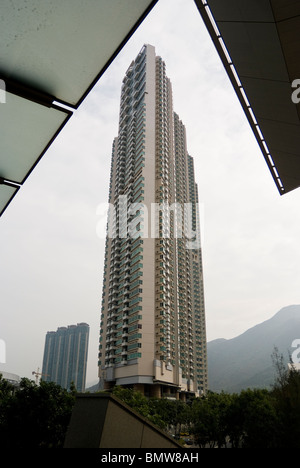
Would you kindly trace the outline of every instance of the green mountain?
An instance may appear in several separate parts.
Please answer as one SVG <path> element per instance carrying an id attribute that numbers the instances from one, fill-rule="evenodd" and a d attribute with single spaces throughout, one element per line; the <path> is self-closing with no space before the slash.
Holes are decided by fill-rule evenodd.
<path id="1" fill-rule="evenodd" d="M 287 364 L 290 360 L 290 357 L 295 349 L 291 347 L 292 343 L 295 339 L 300 339 L 300 305 L 292 305 L 282 309 L 270 319 L 251 328 L 242 334 L 230 340 L 223 339 L 219 339 L 208 342 L 208 367 L 209 389 L 216 392 L 224 391 L 232 393 L 239 392 L 243 389 L 252 388 L 270 388 L 274 383 L 276 376 L 276 371 L 273 364 L 272 357 L 275 347 L 284 357 Z"/>

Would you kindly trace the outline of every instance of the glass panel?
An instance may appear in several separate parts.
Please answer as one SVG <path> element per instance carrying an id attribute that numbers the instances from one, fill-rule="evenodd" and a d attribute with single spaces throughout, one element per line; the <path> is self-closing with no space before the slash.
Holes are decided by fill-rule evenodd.
<path id="1" fill-rule="evenodd" d="M 19 188 L 15 188 L 8 186 L 4 185 L 0 185 L 0 216 L 1 216 L 7 205 L 15 195 L 17 193 L 18 189 Z"/>
<path id="2" fill-rule="evenodd" d="M 75 105 L 119 47 L 135 24 L 153 2 L 149 0 L 74 0 L 70 1 L 52 0 L 43 1 L 39 0 L 1 0 L 0 29 L 1 33 L 0 72 L 1 78 L 8 78 L 19 81 L 49 94 L 62 101 L 71 105 Z"/>
<path id="3" fill-rule="evenodd" d="M 69 118 L 70 113 L 66 111 L 61 111 L 54 108 L 49 108 L 6 92 L 6 103 L 0 104 L 0 124 L 1 128 L 0 151 L 0 177 L 19 183 L 22 183 L 49 143 L 65 122 Z"/>

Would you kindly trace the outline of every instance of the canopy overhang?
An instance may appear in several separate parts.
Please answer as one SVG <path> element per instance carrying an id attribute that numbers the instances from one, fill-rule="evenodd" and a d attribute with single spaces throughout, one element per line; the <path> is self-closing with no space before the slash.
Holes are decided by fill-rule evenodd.
<path id="1" fill-rule="evenodd" d="M 293 87 L 294 80 L 300 80 L 300 1 L 290 0 L 194 0 L 197 6 L 235 90 L 273 177 L 278 190 L 281 195 L 298 188 L 300 183 L 300 104 L 292 99 L 292 94 L 300 95 Z"/>
<path id="2" fill-rule="evenodd" d="M 0 31 L 1 42 L 0 53 L 0 207 L 0 217 L 13 198 L 71 116 L 85 98 L 131 36 L 157 2 L 159 0 L 74 0 L 70 1 L 50 0 L 42 2 L 38 0 L 1 0 Z"/>
<path id="3" fill-rule="evenodd" d="M 64 126 L 135 31 L 154 6 L 158 0 L 74 0 L 70 2 L 58 0 L 43 2 L 39 0 L 2 0 L 0 22 L 1 45 L 0 52 L 0 212 L 1 216 L 13 198 Z M 289 192 L 300 186 L 300 104 L 292 99 L 294 81 L 300 87 L 300 0 L 194 0 L 218 52 L 247 117 L 280 194 Z"/>

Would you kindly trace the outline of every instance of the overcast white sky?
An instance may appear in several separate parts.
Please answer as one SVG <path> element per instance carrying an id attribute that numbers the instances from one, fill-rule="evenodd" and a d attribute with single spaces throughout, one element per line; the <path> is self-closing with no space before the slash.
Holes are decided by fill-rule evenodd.
<path id="1" fill-rule="evenodd" d="M 208 341 L 221 337 L 229 339 L 268 319 L 284 306 L 300 303 L 299 273 L 300 267 L 300 222 L 299 217 L 300 189 L 280 197 L 257 143 L 201 19 L 192 0 L 161 0 L 124 48 L 58 137 L 18 194 L 1 219 L 0 241 L 1 277 L 0 285 L 1 309 L 0 339 L 6 342 L 6 364 L 0 364 L 0 370 L 32 378 L 32 371 L 42 367 L 45 336 L 48 331 L 79 322 L 87 322 L 90 326 L 90 338 L 87 383 L 96 382 L 104 248 L 104 240 L 97 237 L 97 205 L 107 201 L 112 141 L 117 134 L 120 92 L 123 77 L 129 65 L 146 42 L 155 45 L 156 53 L 164 59 L 173 87 L 174 108 L 186 126 L 189 152 L 194 157 L 196 177 L 199 186 L 202 220 L 205 294 Z"/>

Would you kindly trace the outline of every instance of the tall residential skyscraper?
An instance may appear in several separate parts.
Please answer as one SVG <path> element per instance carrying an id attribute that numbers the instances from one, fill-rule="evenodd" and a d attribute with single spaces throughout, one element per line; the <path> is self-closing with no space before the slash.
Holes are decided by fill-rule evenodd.
<path id="1" fill-rule="evenodd" d="M 52 381 L 64 388 L 69 389 L 72 382 L 73 382 L 77 390 L 81 392 L 85 390 L 89 334 L 89 325 L 85 323 L 79 323 L 76 325 L 71 325 L 67 327 L 59 327 L 56 332 L 52 331 L 46 333 L 42 372 L 42 379 L 45 381 Z"/>
<path id="2" fill-rule="evenodd" d="M 106 389 L 115 385 L 130 386 L 149 396 L 183 398 L 187 395 L 205 393 L 207 389 L 207 364 L 205 314 L 197 187 L 194 176 L 193 158 L 187 152 L 185 127 L 173 109 L 171 83 L 166 75 L 165 64 L 156 54 L 153 46 L 145 45 L 127 70 L 122 86 L 118 137 L 113 141 L 109 199 L 109 212 L 106 241 L 99 353 L 99 381 Z"/>

